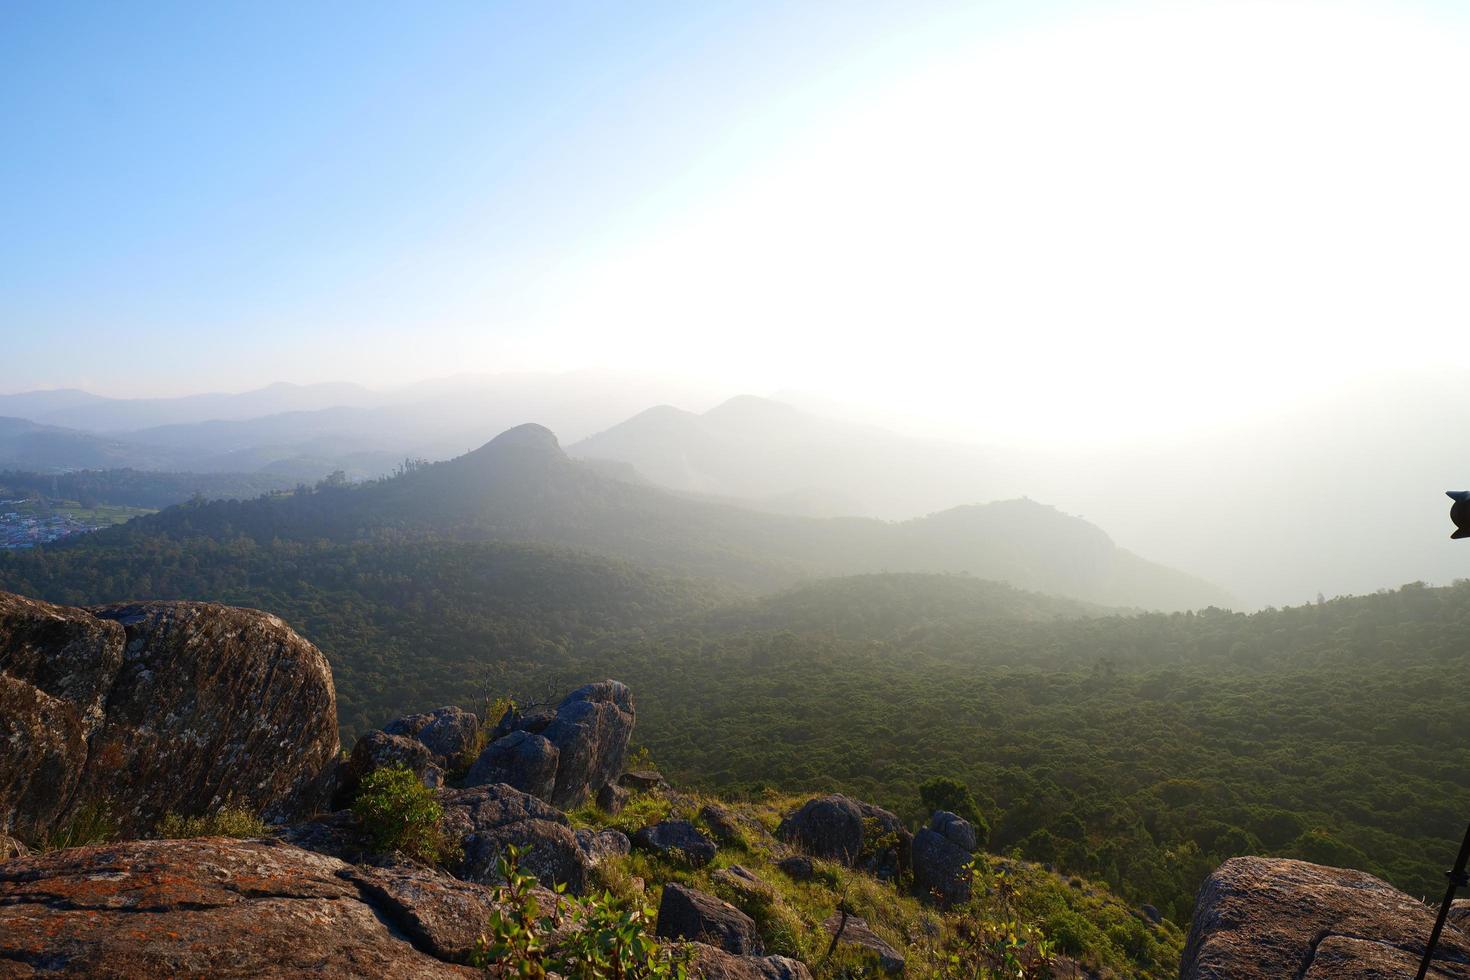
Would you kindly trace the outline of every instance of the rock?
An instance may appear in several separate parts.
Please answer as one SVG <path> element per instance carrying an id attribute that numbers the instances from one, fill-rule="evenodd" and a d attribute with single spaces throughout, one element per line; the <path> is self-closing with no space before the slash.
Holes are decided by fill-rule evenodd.
<path id="1" fill-rule="evenodd" d="M 888 943 L 871 930 L 866 921 L 859 917 L 850 915 L 844 918 L 841 912 L 836 912 L 824 922 L 823 927 L 829 936 L 837 936 L 839 945 L 859 947 L 875 956 L 882 970 L 891 974 L 902 974 L 906 964 L 905 958 Z"/>
<path id="2" fill-rule="evenodd" d="M 915 887 L 920 895 L 932 898 L 945 907 L 968 900 L 971 894 L 971 878 L 968 867 L 972 859 L 971 853 L 954 843 L 951 839 L 932 829 L 921 829 L 914 837 L 911 848 L 911 864 Z"/>
<path id="3" fill-rule="evenodd" d="M 738 955 L 749 955 L 761 952 L 753 920 L 732 905 L 698 890 L 674 883 L 664 885 L 657 916 L 656 935 L 668 939 L 701 941 Z"/>
<path id="4" fill-rule="evenodd" d="M 1181 965 L 1180 980 L 1249 980 L 1283 977 L 1342 979 L 1413 975 L 1436 916 L 1433 909 L 1364 872 L 1326 867 L 1288 859 L 1237 857 L 1224 862 L 1201 886 Z M 1470 939 L 1456 929 L 1445 929 L 1437 949 L 1431 976 L 1470 978 Z"/>
<path id="5" fill-rule="evenodd" d="M 699 815 L 719 843 L 729 845 L 743 845 L 745 841 L 736 818 L 729 810 L 717 804 L 709 803 L 701 808 Z"/>
<path id="6" fill-rule="evenodd" d="M 400 766 L 408 768 L 429 788 L 438 788 L 444 785 L 444 771 L 435 761 L 435 757 L 429 748 L 415 738 L 374 730 L 366 733 L 357 740 L 343 772 L 338 798 L 339 802 L 345 804 L 355 797 L 362 780 L 378 769 Z"/>
<path id="7" fill-rule="evenodd" d="M 477 785 L 497 780 L 522 789 L 566 810 L 575 807 L 613 781 L 621 769 L 636 718 L 631 691 L 619 681 L 608 680 L 583 686 L 565 697 L 554 711 L 521 717 L 512 709 L 496 724 L 496 737 L 471 767 L 468 781 Z"/>
<path id="8" fill-rule="evenodd" d="M 794 813 L 787 816 L 778 827 L 776 836 L 798 846 L 811 855 L 840 861 L 850 866 L 871 865 L 874 869 L 896 867 L 902 860 L 907 849 L 906 832 L 897 816 L 886 810 L 837 794 L 811 799 Z M 893 835 L 900 845 L 882 848 L 882 853 L 876 853 L 875 835 Z M 889 856 L 888 851 L 901 852 Z"/>
<path id="9" fill-rule="evenodd" d="M 554 793 L 559 757 L 559 750 L 543 736 L 523 730 L 517 730 L 487 746 L 471 767 L 465 779 L 465 786 L 488 785 L 494 783 L 504 783 L 545 800 L 550 800 Z"/>
<path id="10" fill-rule="evenodd" d="M 277 842 L 203 838 L 190 840 L 143 840 L 79 848 L 22 858 L 0 865 L 0 963 L 20 968 L 16 976 L 39 972 L 87 976 L 136 977 L 192 975 L 216 977 L 379 976 L 422 978 L 473 977 L 479 973 L 444 960 L 468 954 L 469 924 L 478 927 L 494 906 L 487 890 L 423 870 L 367 871 Z"/>
<path id="11" fill-rule="evenodd" d="M 711 876 L 712 881 L 729 889 L 739 896 L 758 898 L 770 901 L 776 898 L 775 889 L 768 883 L 741 865 L 736 864 L 723 869 L 716 870 Z"/>
<path id="12" fill-rule="evenodd" d="M 438 798 L 444 809 L 443 831 L 463 847 L 463 857 L 455 872 L 463 879 L 481 883 L 500 882 L 498 860 L 509 844 L 522 849 L 520 868 L 548 888 L 562 882 L 573 895 L 584 892 L 591 863 L 562 812 L 532 796 L 503 783 L 488 786 L 441 791 Z"/>
<path id="13" fill-rule="evenodd" d="M 14 858 L 27 856 L 30 852 L 29 848 L 21 841 L 0 831 L 0 863 Z"/>
<path id="14" fill-rule="evenodd" d="M 793 855 L 778 862 L 777 867 L 794 880 L 801 881 L 810 881 L 815 875 L 815 868 L 811 858 L 804 855 Z"/>
<path id="15" fill-rule="evenodd" d="M 435 758 L 435 763 L 442 768 L 450 769 L 458 767 L 474 749 L 480 725 L 479 716 L 455 706 L 444 706 L 431 711 L 402 717 L 384 726 L 383 731 L 390 735 L 400 735 L 415 738 L 426 746 Z"/>
<path id="16" fill-rule="evenodd" d="M 709 980 L 811 980 L 812 975 L 806 966 L 799 961 L 780 956 L 738 956 L 704 943 L 695 942 L 688 945 L 692 953 L 691 976 Z"/>
<path id="17" fill-rule="evenodd" d="M 148 833 L 166 811 L 197 817 L 231 804 L 280 820 L 308 812 L 318 803 L 319 778 L 338 752 L 335 695 L 330 669 L 323 655 L 278 618 L 256 611 L 206 603 L 158 602 L 75 609 L 0 593 L 0 741 L 21 748 L 0 755 L 0 825 L 31 839 L 64 824 L 81 809 L 108 801 L 121 834 Z"/>
<path id="18" fill-rule="evenodd" d="M 610 815 L 617 815 L 623 810 L 630 795 L 629 791 L 616 783 L 609 783 L 598 791 L 596 802 L 599 809 Z"/>
<path id="19" fill-rule="evenodd" d="M 949 841 L 967 852 L 973 853 L 977 848 L 977 836 L 971 824 L 956 814 L 946 811 L 936 811 L 932 816 L 929 828 L 945 837 Z"/>
<path id="20" fill-rule="evenodd" d="M 649 791 L 667 787 L 668 785 L 661 774 L 654 770 L 637 770 L 623 773 L 619 778 L 620 785 L 634 791 Z"/>
<path id="21" fill-rule="evenodd" d="M 609 857 L 628 855 L 631 850 L 631 843 L 628 837 L 620 831 L 609 827 L 595 832 L 587 828 L 577 829 L 574 836 L 591 866 L 596 866 Z"/>
<path id="22" fill-rule="evenodd" d="M 1455 899 L 1452 903 L 1446 922 L 1464 931 L 1468 931 L 1466 927 L 1470 927 L 1470 899 Z"/>
<path id="23" fill-rule="evenodd" d="M 555 717 L 541 734 L 559 750 L 555 788 L 549 802 L 566 809 L 576 806 L 620 775 L 635 721 L 635 713 L 631 692 L 622 682 L 607 680 L 584 686 L 568 695 L 557 707 Z"/>
<path id="24" fill-rule="evenodd" d="M 1144 904 L 1139 908 L 1142 915 L 1152 924 L 1157 925 L 1163 922 L 1163 918 L 1162 913 L 1155 907 L 1150 904 Z"/>
<path id="25" fill-rule="evenodd" d="M 681 860 L 693 867 L 702 867 L 710 863 L 716 855 L 717 848 L 713 841 L 701 834 L 693 824 L 685 820 L 668 820 L 642 828 L 633 835 L 633 843 L 644 849 Z"/>

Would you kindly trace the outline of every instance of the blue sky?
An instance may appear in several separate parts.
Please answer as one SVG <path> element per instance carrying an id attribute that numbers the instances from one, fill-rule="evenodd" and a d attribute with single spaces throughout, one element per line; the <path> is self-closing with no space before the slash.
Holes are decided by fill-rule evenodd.
<path id="1" fill-rule="evenodd" d="M 1042 433 L 1197 425 L 1385 367 L 1456 364 L 1466 313 L 1461 282 L 1470 257 L 1470 135 L 1456 125 L 1470 81 L 1470 34 L 1457 6 L 1362 0 L 1121 0 L 1084 3 L 731 3 L 529 4 L 11 3 L 0 7 L 0 391 L 73 385 L 122 396 L 247 388 L 278 380 L 390 384 L 463 371 L 594 368 L 664 371 L 758 393 L 793 387 L 956 419 L 1022 418 Z"/>

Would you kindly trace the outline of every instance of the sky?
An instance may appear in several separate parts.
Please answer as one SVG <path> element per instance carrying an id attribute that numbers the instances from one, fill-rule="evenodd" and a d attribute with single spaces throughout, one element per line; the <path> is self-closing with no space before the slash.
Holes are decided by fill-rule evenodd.
<path id="1" fill-rule="evenodd" d="M 1470 86 L 1470 21 L 1451 3 L 1171 2 L 1076 3 L 157 3 L 142 5 L 19 2 L 0 6 L 0 393 L 67 385 L 125 397 L 245 389 L 277 381 L 349 380 L 381 387 L 465 371 L 602 369 L 663 372 L 757 394 L 791 389 L 1012 440 L 1096 440 L 1190 431 L 1269 411 L 1385 369 L 1467 367 L 1465 271 L 1470 265 L 1470 142 L 1462 101 Z"/>

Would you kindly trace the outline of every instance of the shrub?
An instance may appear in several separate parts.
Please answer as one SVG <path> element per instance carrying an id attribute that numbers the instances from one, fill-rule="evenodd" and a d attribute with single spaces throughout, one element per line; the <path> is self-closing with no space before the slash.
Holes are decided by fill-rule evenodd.
<path id="1" fill-rule="evenodd" d="M 154 834 L 158 838 L 173 839 L 212 836 L 222 836 L 242 839 L 263 836 L 270 830 L 255 814 L 244 808 L 227 806 L 207 815 L 186 817 L 170 811 L 156 824 Z"/>
<path id="2" fill-rule="evenodd" d="M 67 823 L 39 837 L 36 848 L 44 852 L 113 841 L 117 836 L 120 828 L 112 813 L 110 803 L 106 800 L 82 805 Z"/>
<path id="3" fill-rule="evenodd" d="M 441 826 L 443 811 L 430 790 L 406 766 L 398 765 L 375 770 L 363 779 L 352 809 L 377 850 L 396 851 L 430 864 L 451 860 L 455 851 L 445 839 Z"/>

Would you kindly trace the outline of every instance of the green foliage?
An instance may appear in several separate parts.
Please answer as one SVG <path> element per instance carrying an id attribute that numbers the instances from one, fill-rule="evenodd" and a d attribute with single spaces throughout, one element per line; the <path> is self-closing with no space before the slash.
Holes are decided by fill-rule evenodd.
<path id="1" fill-rule="evenodd" d="M 117 838 L 120 828 L 108 800 L 81 805 L 72 817 L 35 841 L 38 851 L 51 851 L 94 844 L 110 842 Z"/>
<path id="2" fill-rule="evenodd" d="M 609 977 L 636 980 L 684 980 L 688 969 L 680 956 L 657 941 L 651 928 L 655 911 L 637 902 L 628 902 L 607 891 L 578 900 L 566 898 L 560 887 L 551 895 L 550 909 L 542 910 L 534 878 L 519 871 L 520 850 L 512 845 L 501 856 L 498 867 L 505 884 L 498 886 L 495 897 L 497 906 L 471 960 L 473 965 L 483 968 L 489 977 L 544 978 L 550 972 L 575 980 L 602 980 Z"/>
<path id="3" fill-rule="evenodd" d="M 983 846 L 988 842 L 990 827 L 980 811 L 979 805 L 969 787 L 960 781 L 948 776 L 935 776 L 919 784 L 919 795 L 923 810 L 930 814 L 942 810 L 951 812 L 968 821 L 974 829 L 979 846 Z"/>
<path id="4" fill-rule="evenodd" d="M 263 836 L 269 832 L 268 826 L 254 813 L 247 809 L 239 807 L 225 807 L 207 815 L 186 817 L 170 811 L 157 823 L 154 833 L 157 838 L 174 839 L 213 836 L 223 836 L 243 839 Z"/>
<path id="5" fill-rule="evenodd" d="M 441 829 L 442 808 L 430 790 L 406 766 L 398 765 L 374 770 L 363 779 L 352 808 L 376 849 L 387 852 L 396 851 L 430 864 L 451 860 L 453 852 L 452 845 L 445 839 Z"/>

